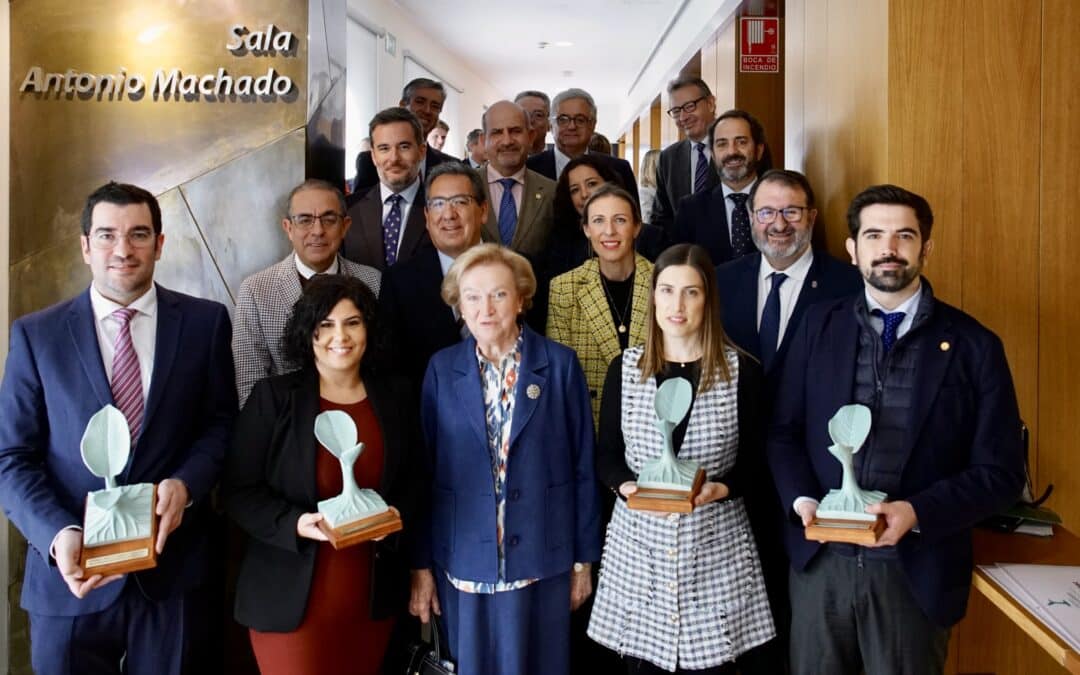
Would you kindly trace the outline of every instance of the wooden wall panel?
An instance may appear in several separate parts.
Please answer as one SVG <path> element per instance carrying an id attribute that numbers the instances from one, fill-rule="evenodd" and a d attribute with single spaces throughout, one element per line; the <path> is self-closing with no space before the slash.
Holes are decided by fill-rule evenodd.
<path id="1" fill-rule="evenodd" d="M 650 108 L 650 127 L 649 138 L 650 148 L 655 149 L 662 149 L 662 132 L 663 118 L 666 117 L 670 118 L 661 107 L 659 97 L 655 99 Z"/>
<path id="2" fill-rule="evenodd" d="M 716 36 L 717 54 L 717 79 L 715 85 L 710 84 L 716 97 L 716 105 L 719 113 L 735 107 L 736 97 L 736 89 L 737 53 L 738 49 L 736 20 L 733 18 L 720 28 Z"/>
<path id="3" fill-rule="evenodd" d="M 721 86 L 720 54 L 724 48 L 720 40 L 720 31 L 709 38 L 700 50 L 701 60 L 701 77 L 714 92 L 719 91 Z"/>
<path id="4" fill-rule="evenodd" d="M 1080 4 L 1072 0 L 1044 0 L 1043 21 L 1041 139 L 1042 161 L 1039 213 L 1041 242 L 1038 269 L 1039 408 L 1037 417 L 1039 431 L 1037 481 L 1040 486 L 1052 481 L 1056 487 L 1050 505 L 1062 514 L 1068 530 L 1080 533 L 1080 462 L 1075 461 L 1080 447 L 1080 427 L 1075 419 L 1080 403 L 1080 316 L 1076 298 L 1080 287 L 1080 265 L 1073 247 L 1078 238 L 1077 202 L 1080 197 L 1080 126 L 1076 118 L 1080 109 L 1080 71 L 1075 52 L 1075 38 L 1080 32 Z"/>
<path id="5" fill-rule="evenodd" d="M 923 0 L 891 0 L 889 11 L 890 52 L 889 57 L 890 122 L 889 127 L 889 180 L 926 197 L 933 209 L 937 226 L 933 232 L 934 248 L 925 271 L 938 297 L 957 305 L 961 304 L 964 219 L 962 192 L 964 181 L 959 162 L 963 154 L 963 88 L 958 85 L 959 67 L 964 61 L 963 40 L 956 39 L 957 27 L 963 25 L 964 9 L 961 3 L 941 2 L 929 5 Z"/>
<path id="6" fill-rule="evenodd" d="M 961 168 L 963 179 L 963 244 L 960 256 L 952 255 L 945 263 L 962 268 L 962 308 L 996 332 L 1004 342 L 1019 399 L 1021 412 L 1032 431 L 1032 446 L 1038 446 L 1038 283 L 1039 247 L 1040 97 L 1041 27 L 1037 3 L 1017 3 L 1013 0 L 965 0 L 963 31 L 963 150 Z"/>

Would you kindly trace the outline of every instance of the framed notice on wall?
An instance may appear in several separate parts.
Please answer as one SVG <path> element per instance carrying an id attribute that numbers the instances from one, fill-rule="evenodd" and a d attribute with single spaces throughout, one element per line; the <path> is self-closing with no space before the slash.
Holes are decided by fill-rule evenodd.
<path id="1" fill-rule="evenodd" d="M 740 30 L 739 69 L 741 73 L 780 73 L 779 47 L 780 29 L 778 17 L 755 17 L 740 17 Z"/>

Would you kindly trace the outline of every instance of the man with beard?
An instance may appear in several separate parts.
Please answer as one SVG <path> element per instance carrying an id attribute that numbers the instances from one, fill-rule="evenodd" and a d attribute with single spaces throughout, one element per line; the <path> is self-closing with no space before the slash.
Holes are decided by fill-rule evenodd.
<path id="1" fill-rule="evenodd" d="M 657 168 L 657 194 L 652 213 L 651 223 L 666 232 L 672 227 L 676 209 L 683 197 L 693 193 L 710 191 L 717 183 L 717 175 L 711 168 L 712 152 L 708 139 L 708 132 L 715 119 L 717 103 L 708 86 L 699 76 L 683 75 L 670 82 L 667 88 L 671 106 L 667 112 L 687 137 L 683 140 L 670 145 L 661 152 Z"/>
<path id="2" fill-rule="evenodd" d="M 528 257 L 534 257 L 544 250 L 553 224 L 553 202 L 556 184 L 551 180 L 525 167 L 531 137 L 529 117 L 522 107 L 509 101 L 498 101 L 487 109 L 482 118 L 487 165 L 478 170 L 484 181 L 492 208 L 488 212 L 484 229 L 485 240 L 498 242 Z"/>
<path id="3" fill-rule="evenodd" d="M 400 261 L 406 260 L 431 242 L 425 227 L 424 194 L 420 171 L 427 150 L 421 124 L 409 110 L 395 107 L 380 111 L 369 123 L 369 133 L 372 140 L 372 155 L 379 177 L 379 184 L 368 190 L 347 212 L 353 226 L 346 232 L 342 254 L 354 262 L 373 267 L 381 271 Z"/>
<path id="4" fill-rule="evenodd" d="M 426 78 L 417 78 L 412 80 L 404 87 L 399 105 L 413 113 L 422 127 L 422 138 L 426 139 L 436 127 L 446 98 L 446 90 L 442 83 Z M 356 160 L 356 176 L 349 206 L 379 182 L 381 174 L 377 171 L 377 160 L 373 152 L 364 151 L 358 154 Z M 419 168 L 421 181 L 433 167 L 447 161 L 457 161 L 456 158 L 429 147 Z"/>
<path id="5" fill-rule="evenodd" d="M 880 672 L 943 673 L 950 627 L 964 616 L 970 588 L 973 525 L 1015 502 L 1025 482 L 1025 469 L 1017 401 L 1003 346 L 998 337 L 967 314 L 935 298 L 929 283 L 920 274 L 931 249 L 932 209 L 924 198 L 892 185 L 872 186 L 855 197 L 849 209 L 847 249 L 865 281 L 863 294 L 811 307 L 797 331 L 782 370 L 767 446 L 768 458 L 784 512 L 789 515 L 786 538 L 791 564 L 791 660 L 794 674 Z M 842 483 L 841 465 L 829 453 L 829 421 L 841 406 L 858 403 L 871 409 L 871 434 L 854 457 L 855 478 L 862 489 L 885 491 L 888 501 L 866 507 L 866 512 L 882 516 L 886 527 L 873 546 L 806 541 L 803 528 L 815 519 L 819 498 Z"/>
<path id="6" fill-rule="evenodd" d="M 707 249 L 714 264 L 718 265 L 754 251 L 747 200 L 759 174 L 768 168 L 764 130 L 761 124 L 749 113 L 739 110 L 729 110 L 719 116 L 709 129 L 708 137 L 714 163 L 721 183 L 710 190 L 699 191 L 683 198 L 678 207 L 674 223 L 669 236 L 671 243 L 696 243 Z"/>
<path id="7" fill-rule="evenodd" d="M 758 251 L 718 266 L 717 275 L 725 331 L 740 348 L 759 359 L 769 380 L 773 380 L 789 344 L 791 335 L 809 306 L 817 302 L 852 295 L 863 286 L 856 267 L 837 260 L 824 251 L 812 249 L 811 242 L 817 212 L 812 188 L 803 173 L 786 170 L 770 170 L 752 188 L 747 202 L 752 224 L 751 237 Z"/>

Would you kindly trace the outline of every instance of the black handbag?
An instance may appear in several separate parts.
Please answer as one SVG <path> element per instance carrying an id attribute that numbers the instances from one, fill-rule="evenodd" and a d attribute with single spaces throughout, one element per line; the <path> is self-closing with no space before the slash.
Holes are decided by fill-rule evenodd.
<path id="1" fill-rule="evenodd" d="M 453 662 L 449 660 L 449 653 L 441 648 L 439 631 L 436 616 L 432 614 L 430 626 L 432 637 L 431 643 L 419 638 L 410 643 L 408 649 L 408 663 L 405 675 L 452 675 L 457 673 Z"/>

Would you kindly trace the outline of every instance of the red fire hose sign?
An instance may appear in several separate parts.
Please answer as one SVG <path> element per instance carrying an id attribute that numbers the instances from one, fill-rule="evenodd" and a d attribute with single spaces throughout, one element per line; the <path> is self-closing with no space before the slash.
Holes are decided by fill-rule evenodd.
<path id="1" fill-rule="evenodd" d="M 779 17 L 740 17 L 740 72 L 779 73 Z"/>

